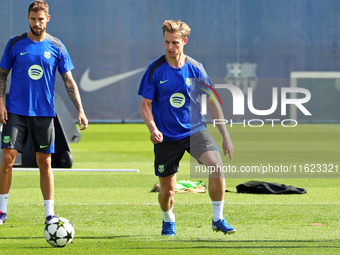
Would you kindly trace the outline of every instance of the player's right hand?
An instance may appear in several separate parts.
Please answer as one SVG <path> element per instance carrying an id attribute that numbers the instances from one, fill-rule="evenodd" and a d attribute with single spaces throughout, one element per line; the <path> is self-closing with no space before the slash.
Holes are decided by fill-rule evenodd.
<path id="1" fill-rule="evenodd" d="M 156 131 L 151 132 L 151 134 L 150 138 L 151 142 L 155 144 L 160 143 L 163 141 L 163 134 L 158 130 L 154 130 Z"/>

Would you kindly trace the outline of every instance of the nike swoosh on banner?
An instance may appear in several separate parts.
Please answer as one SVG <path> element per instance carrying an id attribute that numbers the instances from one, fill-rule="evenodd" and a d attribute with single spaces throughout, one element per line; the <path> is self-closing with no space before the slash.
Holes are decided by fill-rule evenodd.
<path id="1" fill-rule="evenodd" d="M 146 68 L 142 68 L 127 72 L 120 74 L 115 75 L 105 78 L 97 80 L 91 80 L 89 76 L 90 68 L 88 68 L 84 73 L 81 78 L 80 81 L 80 86 L 84 91 L 89 92 L 95 91 L 108 86 L 115 83 L 132 76 L 136 74 L 146 70 Z"/>

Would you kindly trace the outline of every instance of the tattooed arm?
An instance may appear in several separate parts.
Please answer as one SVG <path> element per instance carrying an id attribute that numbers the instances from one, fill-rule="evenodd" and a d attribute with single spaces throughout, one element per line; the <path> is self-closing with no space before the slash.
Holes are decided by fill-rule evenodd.
<path id="1" fill-rule="evenodd" d="M 6 87 L 7 77 L 10 71 L 6 69 L 0 68 L 0 123 L 5 124 L 6 124 L 7 118 L 8 117 L 6 108 L 4 102 L 5 95 L 6 91 Z"/>
<path id="2" fill-rule="evenodd" d="M 76 83 L 73 78 L 71 71 L 69 71 L 61 75 L 63 80 L 64 81 L 67 92 L 71 100 L 75 106 L 78 111 L 78 122 L 81 130 L 87 129 L 88 125 L 88 120 L 85 114 L 82 104 L 78 88 Z"/>

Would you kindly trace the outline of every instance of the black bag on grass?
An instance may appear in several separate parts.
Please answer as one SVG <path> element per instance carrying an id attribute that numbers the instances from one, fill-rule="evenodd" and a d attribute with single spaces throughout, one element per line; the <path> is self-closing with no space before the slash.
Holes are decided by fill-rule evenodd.
<path id="1" fill-rule="evenodd" d="M 237 185 L 236 188 L 238 193 L 242 193 L 263 194 L 304 194 L 308 192 L 304 189 L 291 186 L 287 186 L 284 184 L 272 183 L 260 181 L 248 181 L 248 182 L 241 184 Z"/>

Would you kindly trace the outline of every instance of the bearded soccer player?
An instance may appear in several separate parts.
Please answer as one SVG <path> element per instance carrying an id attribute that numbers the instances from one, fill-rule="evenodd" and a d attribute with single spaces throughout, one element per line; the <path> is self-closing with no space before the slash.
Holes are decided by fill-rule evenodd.
<path id="1" fill-rule="evenodd" d="M 165 50 L 165 54 L 150 64 L 142 79 L 138 94 L 142 96 L 141 115 L 151 134 L 150 140 L 154 145 L 155 163 L 154 161 L 155 173 L 159 178 L 161 188 L 158 199 L 163 215 L 162 235 L 175 236 L 175 216 L 173 212 L 176 175 L 182 157 L 186 150 L 197 160 L 208 166 L 222 166 L 222 159 L 216 143 L 207 131 L 205 121 L 200 111 L 198 93 L 191 93 L 190 87 L 193 80 L 201 79 L 211 84 L 210 80 L 201 64 L 192 58 L 184 54 L 183 50 L 188 41 L 188 36 L 191 30 L 186 23 L 179 21 L 166 20 L 162 26 Z M 222 174 L 215 176 L 209 175 L 209 195 L 212 201 L 213 211 L 212 229 L 227 234 L 235 233 L 236 229 L 226 222 L 223 213 L 225 186 L 225 181 Z M 219 125 L 218 128 L 223 138 L 222 146 L 224 154 L 228 153 L 231 160 L 233 155 L 233 145 L 229 134 L 225 125 Z M 214 119 L 225 119 L 220 106 L 215 104 L 212 98 L 208 96 L 207 105 Z M 176 105 L 173 100 L 174 96 L 182 102 Z M 193 120 L 190 124 L 190 116 L 194 116 Z"/>
<path id="2" fill-rule="evenodd" d="M 55 115 L 54 103 L 55 93 L 55 75 L 57 68 L 61 75 L 68 93 L 78 112 L 78 120 L 81 130 L 87 129 L 88 122 L 83 108 L 78 88 L 73 78 L 71 71 L 74 67 L 70 57 L 65 47 L 60 40 L 52 36 L 46 32 L 46 27 L 50 19 L 48 3 L 36 0 L 29 5 L 27 18 L 29 22 L 30 30 L 24 34 L 11 38 L 6 47 L 0 63 L 0 121 L 3 125 L 2 140 L 1 146 L 3 151 L 0 166 L 0 225 L 4 224 L 7 219 L 7 204 L 12 178 L 12 168 L 18 152 L 22 152 L 29 136 L 35 152 L 38 166 L 40 170 L 40 186 L 44 200 L 46 219 L 45 223 L 55 217 L 54 208 L 54 177 L 51 167 L 51 154 L 55 150 L 54 146 L 55 134 L 53 119 Z M 12 69 L 11 84 L 6 106 L 4 102 L 7 78 Z"/>

